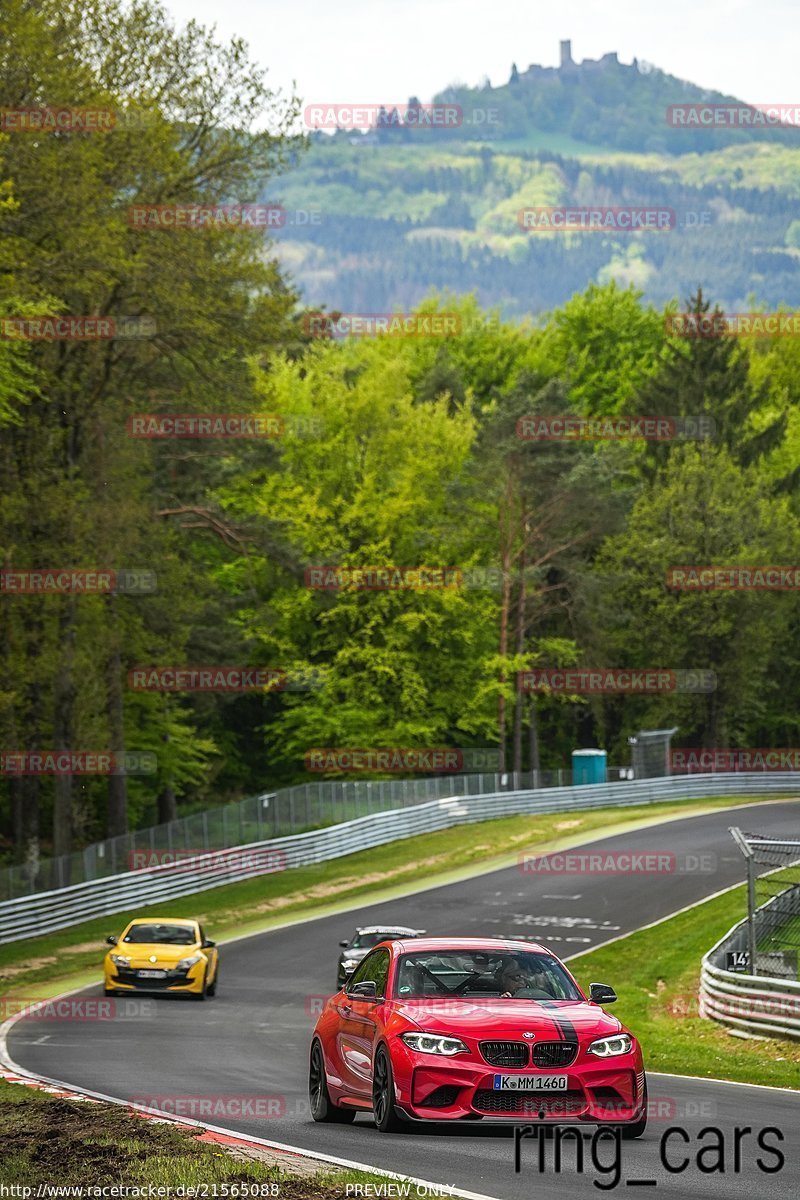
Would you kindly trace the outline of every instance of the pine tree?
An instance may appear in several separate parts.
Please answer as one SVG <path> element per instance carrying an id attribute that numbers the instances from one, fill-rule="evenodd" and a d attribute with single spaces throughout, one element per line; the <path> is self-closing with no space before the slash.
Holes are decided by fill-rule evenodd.
<path id="1" fill-rule="evenodd" d="M 641 388 L 635 407 L 642 414 L 692 419 L 711 418 L 710 439 L 724 446 L 738 465 L 747 466 L 761 459 L 783 440 L 788 418 L 786 411 L 774 416 L 774 404 L 765 385 L 754 385 L 750 379 L 748 354 L 732 334 L 717 335 L 677 335 L 668 337 L 660 366 Z M 705 300 L 699 287 L 697 293 L 689 299 L 687 311 L 693 319 L 686 327 L 711 327 L 712 318 L 722 318 L 722 311 L 716 306 L 709 319 L 710 302 Z M 645 473 L 649 475 L 664 467 L 674 449 L 675 441 L 648 442 Z"/>

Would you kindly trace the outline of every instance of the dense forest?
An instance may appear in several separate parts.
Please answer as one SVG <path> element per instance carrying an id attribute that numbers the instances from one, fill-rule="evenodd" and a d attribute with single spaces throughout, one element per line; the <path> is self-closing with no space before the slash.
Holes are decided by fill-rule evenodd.
<path id="1" fill-rule="evenodd" d="M 795 565 L 798 547 L 799 339 L 679 336 L 665 319 L 677 306 L 712 313 L 719 270 L 730 272 L 729 296 L 769 300 L 734 222 L 697 258 L 689 237 L 652 239 L 663 303 L 602 273 L 609 247 L 591 234 L 582 259 L 555 238 L 500 258 L 476 245 L 469 286 L 419 298 L 437 263 L 463 262 L 458 245 L 408 240 L 402 209 L 381 223 L 327 213 L 321 226 L 348 262 L 349 281 L 302 297 L 278 241 L 227 219 L 225 207 L 270 197 L 303 207 L 293 177 L 312 154 L 296 132 L 299 100 L 274 94 L 239 42 L 224 47 L 194 24 L 177 34 L 152 0 L 128 8 L 113 0 L 8 0 L 0 56 L 4 109 L 82 106 L 124 115 L 109 132 L 0 133 L 0 547 L 3 582 L 0 669 L 0 852 L 11 861 L 47 854 L 282 784 L 318 778 L 307 758 L 313 747 L 498 747 L 504 767 L 565 767 L 574 746 L 606 746 L 611 761 L 628 762 L 627 738 L 640 729 L 676 725 L 681 746 L 793 746 L 798 733 L 797 591 L 681 590 L 667 585 L 669 568 L 694 564 Z M 560 202 L 559 179 L 586 189 L 580 165 L 560 158 L 452 157 L 441 178 L 406 145 L 403 166 L 417 191 L 458 193 L 466 212 L 480 171 L 510 227 L 525 178 L 536 179 L 523 202 Z M 714 672 L 714 690 L 598 695 L 519 688 L 519 672 L 570 666 Z M 530 439 L 525 417 L 707 417 L 708 437 Z M 316 337 L 306 306 L 370 308 L 372 272 L 387 275 L 378 292 L 421 314 L 410 336 Z M 13 756 L 58 750 L 141 756 L 139 773 L 21 774 Z M 764 245 L 786 239 L 786 197 L 719 185 L 719 203 L 747 211 Z M 198 205 L 223 217 L 177 228 L 139 227 L 129 219 L 131 205 Z M 649 201 L 695 210 L 706 203 L 702 188 L 665 179 Z M 636 169 L 618 164 L 597 175 L 617 204 L 639 196 Z M 535 322 L 524 317 L 547 306 L 543 269 L 561 281 L 563 300 Z M 360 576 L 393 568 L 402 585 L 364 586 Z M 795 260 L 787 253 L 785 297 L 790 299 Z M 516 323 L 497 306 L 514 296 Z M 90 572 L 92 585 L 62 581 Z M 337 186 L 358 190 L 358 172 Z"/>
<path id="2" fill-rule="evenodd" d="M 370 143 L 370 135 L 314 135 L 310 151 L 283 176 L 263 187 L 262 197 L 282 202 L 288 218 L 275 237 L 280 261 L 292 274 L 308 303 L 346 310 L 378 312 L 415 306 L 429 295 L 431 288 L 462 293 L 477 289 L 482 302 L 509 319 L 550 312 L 591 282 L 633 284 L 649 302 L 660 307 L 691 292 L 702 281 L 724 310 L 747 310 L 755 300 L 770 307 L 800 304 L 800 223 L 796 214 L 800 186 L 800 149 L 765 143 L 729 147 L 713 153 L 669 156 L 526 148 L 514 141 L 434 145 L 420 132 L 416 144 Z M 533 232 L 520 226 L 520 214 L 528 205 L 667 207 L 674 213 L 674 226 L 665 232 Z"/>

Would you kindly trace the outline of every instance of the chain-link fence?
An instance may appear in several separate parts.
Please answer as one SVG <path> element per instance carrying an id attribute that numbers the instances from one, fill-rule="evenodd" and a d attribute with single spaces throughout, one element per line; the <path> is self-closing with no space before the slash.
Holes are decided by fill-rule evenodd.
<path id="1" fill-rule="evenodd" d="M 309 831 L 375 813 L 423 803 L 444 797 L 488 794 L 504 790 L 534 789 L 572 785 L 571 770 L 560 769 L 519 773 L 454 775 L 375 781 L 318 781 L 252 797 L 96 843 L 65 857 L 34 859 L 19 865 L 0 868 L 0 902 L 40 893 L 202 854 Z M 627 768 L 609 768 L 609 782 L 627 777 Z"/>
<path id="2" fill-rule="evenodd" d="M 678 727 L 659 730 L 642 730 L 634 737 L 628 739 L 631 746 L 634 778 L 640 779 L 664 777 L 671 774 L 670 758 L 671 740 Z"/>
<path id="3" fill-rule="evenodd" d="M 796 981 L 798 977 L 798 955 L 800 951 L 800 839 L 777 839 L 732 828 L 731 832 L 745 859 L 748 885 L 747 946 L 732 963 L 733 968 L 747 973 Z"/>

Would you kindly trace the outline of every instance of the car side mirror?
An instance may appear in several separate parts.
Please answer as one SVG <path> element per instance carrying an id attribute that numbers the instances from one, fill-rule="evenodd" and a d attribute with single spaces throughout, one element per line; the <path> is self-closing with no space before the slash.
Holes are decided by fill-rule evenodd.
<path id="1" fill-rule="evenodd" d="M 349 995 L 368 998 L 376 998 L 377 994 L 376 985 L 375 981 L 364 981 L 356 984 L 352 989 L 348 991 Z"/>
<path id="2" fill-rule="evenodd" d="M 205 938 L 202 944 L 202 948 L 213 948 L 216 946 L 216 942 L 210 939 Z"/>
<path id="3" fill-rule="evenodd" d="M 590 983 L 590 989 L 589 998 L 591 1002 L 601 1004 L 611 1004 L 616 1002 L 618 998 L 616 993 L 612 987 L 602 983 Z"/>
<path id="4" fill-rule="evenodd" d="M 118 943 L 118 935 L 108 935 L 105 940 L 107 944 L 113 946 Z"/>
<path id="5" fill-rule="evenodd" d="M 343 948 L 347 948 L 350 944 L 348 940 L 347 939 L 339 941 L 339 946 Z"/>

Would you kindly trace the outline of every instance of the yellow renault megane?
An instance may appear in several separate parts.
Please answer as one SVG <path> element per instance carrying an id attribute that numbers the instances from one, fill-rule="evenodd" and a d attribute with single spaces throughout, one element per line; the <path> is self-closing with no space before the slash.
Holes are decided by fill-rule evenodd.
<path id="1" fill-rule="evenodd" d="M 219 957 L 215 942 L 207 938 L 196 920 L 161 918 L 132 919 L 120 937 L 111 934 L 106 940 L 111 947 L 104 958 L 104 991 L 107 996 L 133 991 L 153 993 L 165 992 L 190 994 L 201 1000 L 216 993 L 218 979 Z"/>

